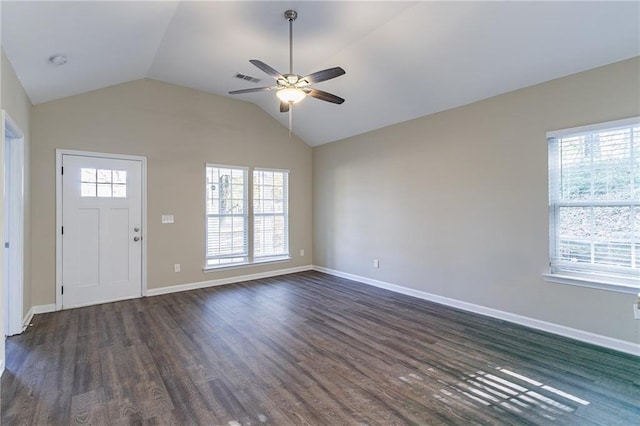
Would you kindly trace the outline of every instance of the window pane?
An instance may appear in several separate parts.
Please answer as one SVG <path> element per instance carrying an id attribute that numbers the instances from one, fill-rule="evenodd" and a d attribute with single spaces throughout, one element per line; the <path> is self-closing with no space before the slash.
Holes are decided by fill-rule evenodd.
<path id="1" fill-rule="evenodd" d="M 97 183 L 97 193 L 98 197 L 111 197 L 112 195 L 111 188 L 111 184 L 103 184 L 99 183 L 98 185 Z"/>
<path id="2" fill-rule="evenodd" d="M 113 197 L 122 198 L 126 198 L 127 194 L 126 193 L 126 185 L 120 184 L 115 184 L 114 182 L 113 187 Z"/>
<path id="3" fill-rule="evenodd" d="M 126 184 L 126 171 L 117 170 L 113 170 L 113 183 L 117 183 Z"/>
<path id="4" fill-rule="evenodd" d="M 88 183 L 82 182 L 81 185 L 81 196 L 84 197 L 96 197 L 96 184 L 94 183 Z"/>
<path id="5" fill-rule="evenodd" d="M 246 170 L 238 168 L 206 166 L 206 209 L 207 215 L 206 228 L 207 266 L 218 266 L 247 261 L 247 227 L 245 189 Z"/>
<path id="6" fill-rule="evenodd" d="M 594 244 L 594 263 L 627 267 L 632 267 L 632 254 L 631 249 L 633 245 L 629 244 L 599 243 L 601 244 Z"/>
<path id="7" fill-rule="evenodd" d="M 637 277 L 639 270 L 636 248 L 640 242 L 640 127 L 627 126 L 618 128 L 603 129 L 586 134 L 569 135 L 550 140 L 549 155 L 550 172 L 549 177 L 552 219 L 552 245 L 556 251 L 550 255 L 554 270 L 566 270 L 587 273 L 610 274 L 627 277 Z M 580 267 L 580 263 L 590 265 Z"/>
<path id="8" fill-rule="evenodd" d="M 574 240 L 560 240 L 560 255 L 562 260 L 573 262 L 591 263 L 591 244 L 587 242 L 582 242 Z"/>
<path id="9" fill-rule="evenodd" d="M 262 171 L 254 171 L 253 193 L 254 197 L 254 254 L 256 258 L 264 257 L 289 256 L 288 239 L 288 222 L 287 215 L 288 173 L 279 171 Z"/>
<path id="10" fill-rule="evenodd" d="M 594 221 L 593 230 L 593 236 L 595 241 L 626 242 L 630 242 L 633 237 L 633 232 L 631 218 L 631 207 L 593 207 L 593 214 Z"/>
<path id="11" fill-rule="evenodd" d="M 110 170 L 98 169 L 97 172 L 97 181 L 100 183 L 111 183 L 112 181 L 112 171 Z"/>
<path id="12" fill-rule="evenodd" d="M 274 201 L 273 208 L 274 213 L 280 213 L 280 214 L 284 213 L 284 201 L 281 199 L 277 199 Z"/>
<path id="13" fill-rule="evenodd" d="M 96 169 L 82 168 L 81 169 L 81 182 L 96 182 Z"/>
<path id="14" fill-rule="evenodd" d="M 565 239 L 589 239 L 592 231 L 591 208 L 575 207 L 561 207 L 559 215 L 560 232 L 559 233 L 560 238 Z"/>

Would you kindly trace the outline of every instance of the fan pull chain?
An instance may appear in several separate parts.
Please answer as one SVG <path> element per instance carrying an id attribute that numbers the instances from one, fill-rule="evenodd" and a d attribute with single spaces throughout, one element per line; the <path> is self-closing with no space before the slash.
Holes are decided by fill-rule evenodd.
<path id="1" fill-rule="evenodd" d="M 289 138 L 291 138 L 292 132 L 292 122 L 293 124 L 292 116 L 292 112 L 293 110 L 292 105 L 290 105 L 289 110 Z"/>

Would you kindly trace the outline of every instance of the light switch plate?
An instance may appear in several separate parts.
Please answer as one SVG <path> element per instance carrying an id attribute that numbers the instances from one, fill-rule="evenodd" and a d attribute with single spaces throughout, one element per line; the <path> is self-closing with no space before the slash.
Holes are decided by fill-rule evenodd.
<path id="1" fill-rule="evenodd" d="M 169 224 L 174 223 L 174 215 L 162 215 L 162 224 Z"/>

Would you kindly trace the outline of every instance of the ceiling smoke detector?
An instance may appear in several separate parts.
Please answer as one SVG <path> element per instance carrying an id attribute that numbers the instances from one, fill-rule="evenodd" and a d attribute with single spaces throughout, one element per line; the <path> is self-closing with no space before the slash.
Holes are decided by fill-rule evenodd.
<path id="1" fill-rule="evenodd" d="M 67 57 L 63 55 L 54 55 L 50 57 L 49 60 L 52 64 L 59 66 L 61 66 L 67 63 Z"/>

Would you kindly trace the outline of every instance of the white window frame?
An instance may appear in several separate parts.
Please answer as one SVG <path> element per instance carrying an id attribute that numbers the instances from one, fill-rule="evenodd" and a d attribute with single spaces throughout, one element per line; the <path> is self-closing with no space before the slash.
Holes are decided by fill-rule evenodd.
<path id="1" fill-rule="evenodd" d="M 633 294 L 640 293 L 640 269 L 637 276 L 632 275 L 622 276 L 606 273 L 615 269 L 606 267 L 593 267 L 593 272 L 589 271 L 590 266 L 586 264 L 582 265 L 579 272 L 571 271 L 570 265 L 564 265 L 560 262 L 554 262 L 557 240 L 559 208 L 562 203 L 557 198 L 555 178 L 558 170 L 556 144 L 554 140 L 558 138 L 598 132 L 616 128 L 633 127 L 640 125 L 640 117 L 631 117 L 631 118 L 548 132 L 547 137 L 549 145 L 549 243 L 550 269 L 548 273 L 542 275 L 546 281 Z M 637 199 L 622 203 L 626 205 L 637 205 Z M 620 205 L 618 202 L 606 203 L 602 205 Z"/>
<path id="2" fill-rule="evenodd" d="M 205 191 L 205 225 L 204 270 L 208 270 L 240 266 L 248 264 L 250 259 L 249 247 L 250 247 L 248 236 L 249 236 L 249 198 L 248 194 L 249 184 L 249 168 L 246 167 L 207 163 L 205 167 L 205 185 L 208 184 L 208 178 L 209 168 L 221 168 L 242 171 L 244 176 L 243 181 L 243 214 L 212 214 L 208 212 L 208 198 L 207 194 L 208 188 Z M 209 217 L 234 217 L 241 216 L 244 218 L 244 249 L 242 253 L 237 253 L 226 255 L 208 256 L 209 232 L 208 226 L 209 221 Z M 208 265 L 209 260 L 224 259 L 226 258 L 245 258 L 240 262 L 227 263 L 216 265 Z"/>
<path id="3" fill-rule="evenodd" d="M 251 173 L 252 179 L 252 188 L 255 188 L 255 172 L 266 172 L 281 173 L 284 177 L 283 200 L 283 213 L 255 213 L 255 207 L 252 213 L 252 219 L 251 223 L 253 228 L 253 254 L 255 263 L 260 263 L 265 262 L 291 259 L 290 255 L 289 240 L 289 208 L 288 204 L 289 198 L 288 192 L 289 178 L 289 170 L 266 168 L 254 168 Z M 257 216 L 264 217 L 272 216 L 271 217 L 284 216 L 285 250 L 281 253 L 273 253 L 269 255 L 259 256 L 259 257 L 255 255 L 255 245 L 256 237 L 255 220 Z M 252 193 L 252 206 L 255 202 L 255 193 Z"/>
<path id="4" fill-rule="evenodd" d="M 248 267 L 259 264 L 291 261 L 290 250 L 289 223 L 289 170 L 257 167 L 253 168 L 249 167 L 220 164 L 210 163 L 205 163 L 205 188 L 206 188 L 208 176 L 208 169 L 211 167 L 232 169 L 233 170 L 242 170 L 244 174 L 244 200 L 245 236 L 245 260 L 242 262 L 214 265 L 209 265 L 208 260 L 229 257 L 241 257 L 236 255 L 207 257 L 209 232 L 208 231 L 208 219 L 211 215 L 208 211 L 208 201 L 207 188 L 204 193 L 205 205 L 205 231 L 204 262 L 203 271 L 208 272 L 226 269 Z M 263 171 L 282 172 L 286 173 L 285 199 L 286 253 L 269 256 L 254 258 L 254 217 L 255 219 L 253 204 L 253 171 Z"/>

